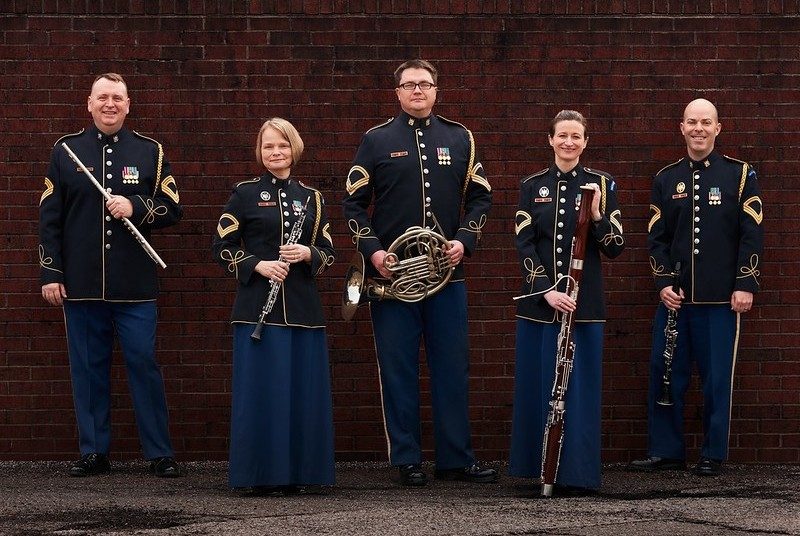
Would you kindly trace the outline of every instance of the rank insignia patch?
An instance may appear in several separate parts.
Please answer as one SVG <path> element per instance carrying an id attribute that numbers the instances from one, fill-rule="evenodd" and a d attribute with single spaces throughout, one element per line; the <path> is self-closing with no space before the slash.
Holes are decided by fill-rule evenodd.
<path id="1" fill-rule="evenodd" d="M 127 166 L 122 169 L 123 184 L 139 184 L 139 175 L 138 168 L 134 166 Z"/>
<path id="2" fill-rule="evenodd" d="M 451 159 L 450 154 L 449 147 L 437 147 L 437 153 L 438 161 L 440 165 L 451 165 Z"/>

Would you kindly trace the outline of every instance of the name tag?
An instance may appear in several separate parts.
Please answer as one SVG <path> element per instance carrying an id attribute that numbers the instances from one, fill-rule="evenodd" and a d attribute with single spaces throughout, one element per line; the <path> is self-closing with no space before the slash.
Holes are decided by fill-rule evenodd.
<path id="1" fill-rule="evenodd" d="M 94 170 L 94 168 L 90 166 L 86 166 L 86 169 L 91 172 L 95 171 Z M 80 167 L 76 167 L 76 172 L 83 173 L 83 171 Z"/>
<path id="2" fill-rule="evenodd" d="M 408 155 L 408 151 L 397 151 L 399 152 L 394 152 L 390 153 L 390 157 L 393 158 L 406 156 Z"/>
<path id="3" fill-rule="evenodd" d="M 552 197 L 538 197 L 534 199 L 534 202 L 537 203 L 551 202 L 552 201 Z"/>
<path id="4" fill-rule="evenodd" d="M 277 203 L 274 201 L 271 201 L 267 202 L 258 202 L 258 206 L 261 207 L 269 207 L 276 206 Z"/>
<path id="5" fill-rule="evenodd" d="M 681 193 L 677 194 L 673 194 L 672 196 L 672 199 L 677 199 L 686 198 L 688 195 L 688 193 Z"/>

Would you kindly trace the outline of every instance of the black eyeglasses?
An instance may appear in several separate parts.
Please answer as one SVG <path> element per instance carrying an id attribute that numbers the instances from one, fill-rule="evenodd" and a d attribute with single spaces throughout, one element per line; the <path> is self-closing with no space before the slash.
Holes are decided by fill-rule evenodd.
<path id="1" fill-rule="evenodd" d="M 399 85 L 398 87 L 403 89 L 407 91 L 414 91 L 416 87 L 423 91 L 427 91 L 434 87 L 435 87 L 433 83 L 425 81 L 417 83 L 413 82 L 407 82 Z"/>

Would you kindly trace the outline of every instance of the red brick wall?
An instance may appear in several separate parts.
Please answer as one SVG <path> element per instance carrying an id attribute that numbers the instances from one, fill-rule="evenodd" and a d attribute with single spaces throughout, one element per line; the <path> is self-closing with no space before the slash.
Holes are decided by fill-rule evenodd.
<path id="1" fill-rule="evenodd" d="M 128 125 L 164 143 L 186 207 L 182 224 L 157 234 L 152 243 L 169 265 L 163 274 L 158 347 L 166 381 L 175 446 L 182 459 L 225 459 L 229 416 L 231 344 L 228 321 L 235 286 L 210 259 L 210 237 L 232 184 L 258 173 L 251 156 L 256 131 L 264 118 L 276 115 L 291 119 L 305 138 L 307 154 L 295 171 L 326 194 L 339 252 L 338 263 L 321 282 L 329 323 L 338 459 L 385 459 L 385 444 L 368 314 L 361 310 L 351 325 L 339 320 L 339 294 L 352 249 L 339 208 L 345 177 L 362 132 L 397 112 L 390 73 L 403 60 L 416 56 L 432 60 L 441 69 L 439 113 L 472 128 L 493 187 L 495 204 L 479 252 L 469 262 L 473 434 L 478 455 L 487 460 L 507 457 L 513 383 L 514 312 L 512 301 L 520 282 L 512 238 L 518 179 L 545 166 L 551 155 L 544 136 L 551 117 L 565 106 L 582 111 L 590 120 L 590 141 L 582 161 L 616 175 L 629 249 L 606 267 L 610 317 L 606 329 L 603 411 L 604 460 L 621 462 L 644 453 L 646 441 L 645 395 L 651 323 L 655 302 L 645 246 L 650 180 L 655 171 L 685 154 L 677 124 L 684 104 L 701 95 L 718 104 L 724 129 L 717 143 L 722 151 L 753 163 L 759 171 L 766 210 L 766 245 L 762 292 L 744 321 L 735 384 L 731 446 L 731 459 L 744 462 L 800 462 L 800 305 L 797 218 L 800 214 L 800 108 L 800 62 L 796 59 L 800 36 L 797 1 L 701 2 L 637 2 L 387 1 L 285 2 L 98 0 L 5 1 L 0 19 L 0 113 L 3 128 L 0 146 L 0 226 L 3 245 L 0 263 L 0 459 L 56 459 L 74 457 L 77 449 L 61 310 L 45 306 L 38 291 L 37 208 L 50 148 L 61 135 L 89 125 L 85 101 L 94 74 L 111 70 L 127 76 L 133 105 Z M 114 455 L 139 457 L 138 442 L 119 355 L 114 368 Z M 702 407 L 695 387 L 686 413 L 691 458 L 697 454 Z M 426 447 L 431 448 L 430 408 L 424 407 Z"/>

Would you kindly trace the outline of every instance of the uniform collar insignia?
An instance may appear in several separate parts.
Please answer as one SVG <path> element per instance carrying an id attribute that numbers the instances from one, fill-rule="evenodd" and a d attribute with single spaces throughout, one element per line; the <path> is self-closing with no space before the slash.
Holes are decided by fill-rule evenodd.
<path id="1" fill-rule="evenodd" d="M 429 128 L 432 122 L 431 116 L 424 118 L 416 118 L 404 112 L 406 123 L 409 127 L 416 128 Z"/>

